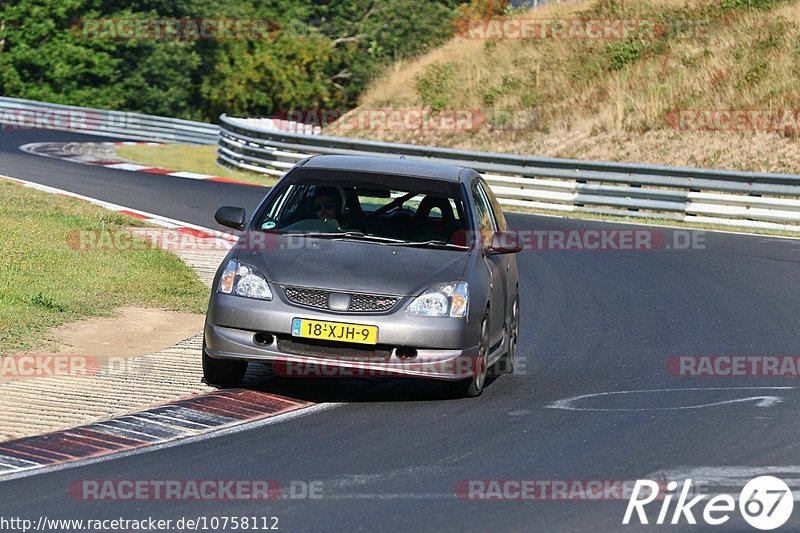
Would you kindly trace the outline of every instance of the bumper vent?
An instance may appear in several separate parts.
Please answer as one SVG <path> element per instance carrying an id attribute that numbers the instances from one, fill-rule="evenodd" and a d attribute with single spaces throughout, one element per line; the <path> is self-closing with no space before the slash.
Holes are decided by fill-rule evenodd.
<path id="1" fill-rule="evenodd" d="M 386 363 L 390 359 L 392 351 L 390 347 L 384 346 L 365 347 L 364 345 L 354 345 L 305 339 L 301 341 L 292 337 L 278 336 L 278 350 L 284 353 L 312 357 L 324 357 L 344 360 L 361 361 L 377 363 Z"/>

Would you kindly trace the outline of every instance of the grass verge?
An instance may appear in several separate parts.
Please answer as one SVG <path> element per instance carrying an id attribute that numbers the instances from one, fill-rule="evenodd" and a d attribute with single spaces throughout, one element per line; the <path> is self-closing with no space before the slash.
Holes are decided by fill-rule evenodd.
<path id="1" fill-rule="evenodd" d="M 119 306 L 130 305 L 199 313 L 204 312 L 207 302 L 207 289 L 191 269 L 176 256 L 168 252 L 143 246 L 129 250 L 81 251 L 70 244 L 76 231 L 118 231 L 127 226 L 143 226 L 140 221 L 81 201 L 29 189 L 10 182 L 0 181 L 0 354 L 6 354 L 46 345 L 44 334 L 48 329 L 79 319 L 97 316 L 108 316 Z"/>
<path id="2" fill-rule="evenodd" d="M 255 183 L 270 187 L 277 183 L 276 178 L 253 172 L 244 172 L 226 168 L 216 164 L 216 146 L 204 146 L 173 144 L 152 146 L 143 145 L 121 146 L 117 147 L 117 154 L 121 157 L 135 163 L 162 168 L 213 175 L 227 178 L 248 183 Z"/>

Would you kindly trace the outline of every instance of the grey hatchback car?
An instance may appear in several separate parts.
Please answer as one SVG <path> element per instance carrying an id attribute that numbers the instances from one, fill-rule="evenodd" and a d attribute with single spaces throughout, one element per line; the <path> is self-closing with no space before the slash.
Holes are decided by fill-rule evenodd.
<path id="1" fill-rule="evenodd" d="M 482 392 L 488 372 L 513 373 L 520 320 L 519 281 L 515 253 L 521 251 L 491 190 L 474 169 L 383 157 L 317 156 L 301 161 L 271 189 L 248 222 L 243 208 L 221 206 L 215 217 L 218 223 L 243 232 L 215 275 L 205 326 L 202 364 L 207 383 L 233 387 L 242 381 L 249 362 L 269 362 L 278 376 L 404 376 L 437 379 L 455 396 L 477 396 Z"/>

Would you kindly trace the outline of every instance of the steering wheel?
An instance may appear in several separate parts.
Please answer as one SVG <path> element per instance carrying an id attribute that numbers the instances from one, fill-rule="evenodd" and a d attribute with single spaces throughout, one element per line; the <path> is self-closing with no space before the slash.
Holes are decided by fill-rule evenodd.
<path id="1" fill-rule="evenodd" d="M 343 229 L 338 221 L 334 218 L 324 218 L 326 219 L 321 219 L 321 221 L 330 225 L 337 231 L 343 231 Z"/>

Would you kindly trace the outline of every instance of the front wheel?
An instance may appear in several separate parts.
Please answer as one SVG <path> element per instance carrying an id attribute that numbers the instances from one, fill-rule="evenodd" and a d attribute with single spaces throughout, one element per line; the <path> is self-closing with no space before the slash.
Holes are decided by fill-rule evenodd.
<path id="1" fill-rule="evenodd" d="M 241 361 L 214 359 L 207 355 L 205 343 L 203 341 L 202 354 L 202 364 L 205 381 L 210 385 L 216 385 L 222 387 L 233 387 L 239 385 L 244 378 L 248 365 L 248 361 Z"/>
<path id="2" fill-rule="evenodd" d="M 472 377 L 466 380 L 462 380 L 446 383 L 445 385 L 450 395 L 456 397 L 477 397 L 482 393 L 486 380 L 488 367 L 489 335 L 489 331 L 488 316 L 485 316 L 481 324 L 481 334 L 478 349 L 478 354 L 476 358 Z"/>
<path id="3" fill-rule="evenodd" d="M 508 341 L 508 345 L 507 350 L 503 357 L 497 362 L 497 369 L 498 373 L 505 373 L 512 374 L 514 371 L 520 325 L 520 307 L 519 296 L 518 294 L 513 302 L 511 319 L 507 333 Z"/>

